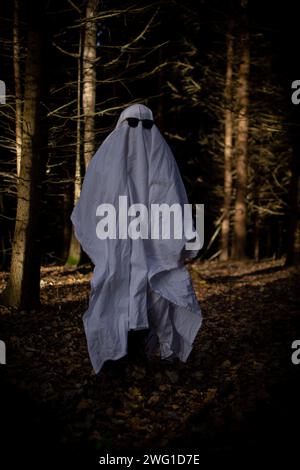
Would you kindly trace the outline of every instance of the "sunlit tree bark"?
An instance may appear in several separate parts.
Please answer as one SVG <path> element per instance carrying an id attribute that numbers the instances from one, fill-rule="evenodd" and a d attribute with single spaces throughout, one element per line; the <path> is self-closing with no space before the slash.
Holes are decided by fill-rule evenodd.
<path id="1" fill-rule="evenodd" d="M 83 90 L 82 101 L 84 117 L 84 142 L 83 149 L 85 166 L 87 166 L 94 153 L 95 137 L 95 127 L 94 129 L 95 115 L 96 89 L 96 67 L 95 69 L 96 53 L 97 25 L 95 18 L 99 1 L 97 0 L 88 0 L 86 9 L 86 13 L 84 27 L 83 63 Z"/>
<path id="2" fill-rule="evenodd" d="M 13 29 L 13 61 L 14 73 L 15 95 L 15 122 L 16 144 L 16 155 L 17 175 L 20 175 L 21 154 L 22 136 L 22 108 L 21 85 L 20 56 L 19 17 L 19 0 L 14 0 L 14 6 Z"/>
<path id="3" fill-rule="evenodd" d="M 34 308 L 39 302 L 40 278 L 40 261 L 38 233 L 38 220 L 41 182 L 40 177 L 40 161 L 41 143 L 43 134 L 41 120 L 41 102 L 43 86 L 43 60 L 42 51 L 43 37 L 41 20 L 31 3 L 30 27 L 28 37 L 28 49 L 25 74 L 24 106 L 22 136 L 22 150 L 20 170 L 20 177 L 18 187 L 18 197 L 16 219 L 13 243 L 9 282 L 4 295 L 5 304 L 20 308 Z"/>
<path id="4" fill-rule="evenodd" d="M 232 193 L 232 155 L 233 133 L 232 95 L 233 65 L 233 39 L 232 35 L 233 31 L 233 23 L 231 20 L 227 35 L 227 56 L 226 79 L 224 94 L 225 101 L 224 132 L 224 202 L 223 215 L 221 227 L 221 247 L 220 260 L 224 261 L 229 259 L 229 247 L 230 225 L 230 213 Z"/>
<path id="5" fill-rule="evenodd" d="M 248 165 L 248 137 L 249 117 L 248 113 L 249 101 L 249 80 L 250 64 L 249 41 L 249 33 L 245 21 L 242 25 L 240 46 L 241 48 L 241 56 L 238 74 L 237 101 L 238 114 L 237 117 L 236 143 L 236 192 L 235 209 L 234 232 L 234 236 L 233 257 L 240 260 L 246 257 L 247 218 L 247 206 L 246 199 L 247 195 Z"/>
<path id="6" fill-rule="evenodd" d="M 80 117 L 81 113 L 81 103 L 82 93 L 81 80 L 82 46 L 82 32 L 80 31 L 78 54 L 77 65 L 77 116 L 76 139 L 76 151 L 75 168 L 74 191 L 74 206 L 75 206 L 80 196 L 81 188 L 81 121 Z M 66 267 L 71 266 L 76 266 L 80 263 L 81 255 L 81 248 L 79 242 L 75 236 L 73 227 L 72 226 L 71 238 L 70 240 L 69 251 L 66 263 Z"/>

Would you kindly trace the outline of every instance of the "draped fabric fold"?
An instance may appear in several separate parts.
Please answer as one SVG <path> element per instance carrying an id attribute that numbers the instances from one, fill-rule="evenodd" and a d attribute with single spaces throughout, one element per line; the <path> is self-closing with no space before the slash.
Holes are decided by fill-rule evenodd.
<path id="1" fill-rule="evenodd" d="M 98 149 L 87 169 L 80 198 L 71 216 L 77 238 L 95 266 L 91 283 L 91 293 L 89 306 L 83 317 L 88 349 L 92 364 L 96 374 L 100 371 L 105 361 L 118 359 L 127 353 L 127 335 L 129 330 L 150 329 L 147 345 L 147 351 L 149 355 L 159 351 L 162 358 L 171 356 L 186 361 L 192 349 L 193 343 L 202 321 L 201 311 L 188 273 L 183 262 L 184 258 L 195 256 L 196 252 L 187 251 L 185 247 L 189 236 L 168 239 L 147 237 L 133 239 L 128 233 L 124 218 L 127 209 L 126 221 L 129 225 L 133 217 L 128 216 L 128 208 L 134 204 L 142 205 L 148 209 L 147 217 L 150 227 L 152 219 L 151 208 L 153 204 L 178 204 L 182 207 L 188 203 L 185 189 L 175 160 L 168 145 L 155 125 L 150 129 L 144 128 L 141 122 L 135 127 L 130 127 L 126 119 L 131 117 L 153 120 L 151 109 L 139 104 L 130 107 L 123 111 L 115 128 Z M 120 223 L 115 237 L 100 239 L 97 233 L 97 225 L 100 219 L 97 209 L 102 203 L 115 208 L 116 221 Z M 123 211 L 124 200 L 128 204 Z"/>

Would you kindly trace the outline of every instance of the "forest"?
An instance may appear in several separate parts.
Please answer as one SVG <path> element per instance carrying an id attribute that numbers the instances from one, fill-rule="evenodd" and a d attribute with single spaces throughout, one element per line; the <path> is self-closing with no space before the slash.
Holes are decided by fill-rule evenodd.
<path id="1" fill-rule="evenodd" d="M 201 461 L 265 458 L 267 462 L 292 459 L 296 444 L 295 430 L 300 421 L 299 394 L 300 357 L 292 351 L 300 348 L 300 63 L 298 56 L 300 32 L 296 3 L 249 0 L 164 0 L 160 1 L 98 0 L 4 0 L 0 6 L 0 465 L 4 467 L 5 457 L 16 463 L 38 464 L 36 447 L 54 464 L 58 458 L 70 465 L 81 460 L 92 469 L 103 455 L 175 454 L 198 454 Z M 158 359 L 148 363 L 139 352 L 138 340 L 130 339 L 128 354 L 117 361 L 108 361 L 99 375 L 92 373 L 81 318 L 88 305 L 93 264 L 76 237 L 70 216 L 80 196 L 85 173 L 95 153 L 115 127 L 122 110 L 139 102 L 152 109 L 154 121 L 174 154 L 190 203 L 205 206 L 204 243 L 196 258 L 186 263 L 204 318 L 187 363 L 166 364 Z"/>

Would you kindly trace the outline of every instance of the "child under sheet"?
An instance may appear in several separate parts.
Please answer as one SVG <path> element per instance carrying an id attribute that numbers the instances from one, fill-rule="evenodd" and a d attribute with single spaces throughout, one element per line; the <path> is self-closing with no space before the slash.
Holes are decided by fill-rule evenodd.
<path id="1" fill-rule="evenodd" d="M 91 293 L 89 306 L 83 317 L 89 355 L 95 372 L 99 373 L 105 361 L 118 359 L 127 354 L 128 332 L 132 330 L 150 329 L 145 351 L 150 355 L 159 353 L 162 359 L 176 357 L 185 362 L 191 352 L 194 340 L 202 322 L 201 312 L 189 274 L 184 265 L 184 259 L 196 256 L 197 250 L 187 249 L 187 243 L 196 237 L 193 230 L 182 230 L 182 235 L 178 236 L 178 227 L 183 218 L 183 206 L 188 205 L 187 195 L 177 165 L 170 149 L 154 122 L 151 110 L 144 105 L 136 104 L 124 110 L 121 114 L 116 127 L 104 141 L 92 159 L 87 169 L 80 198 L 71 216 L 77 238 L 95 266 L 91 283 Z M 162 209 L 177 208 L 182 211 L 166 219 L 162 221 Z M 185 218 L 192 218 L 191 212 Z"/>

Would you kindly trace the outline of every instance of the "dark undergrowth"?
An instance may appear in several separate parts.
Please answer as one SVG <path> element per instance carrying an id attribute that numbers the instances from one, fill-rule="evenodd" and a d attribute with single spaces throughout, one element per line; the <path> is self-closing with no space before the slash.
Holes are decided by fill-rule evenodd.
<path id="1" fill-rule="evenodd" d="M 300 422 L 300 366 L 293 365 L 291 359 L 293 341 L 300 338 L 300 291 L 299 274 L 295 268 L 285 268 L 281 261 L 220 264 L 216 262 L 195 263 L 190 266 L 195 288 L 203 311 L 204 322 L 187 363 L 166 364 L 158 359 L 147 362 L 134 337 L 130 338 L 130 354 L 118 361 L 106 363 L 99 376 L 94 375 L 88 357 L 82 323 L 82 315 L 88 303 L 90 271 L 86 269 L 65 272 L 61 267 L 43 268 L 41 309 L 23 313 L 0 306 L 0 337 L 7 345 L 7 365 L 0 365 L 1 389 L 0 412 L 1 442 L 1 469 L 13 468 L 14 464 L 57 468 L 63 465 L 86 468 L 99 467 L 98 460 L 102 455 L 142 455 L 148 453 L 198 453 L 208 469 L 212 463 L 237 464 L 241 469 L 252 463 L 282 463 L 284 469 L 296 454 Z M 0 273 L 0 288 L 4 288 L 8 274 Z"/>

